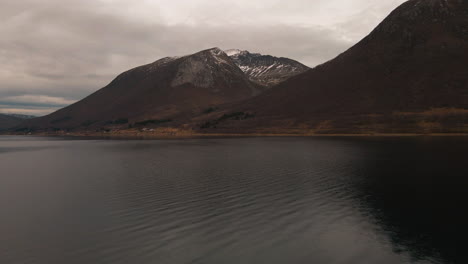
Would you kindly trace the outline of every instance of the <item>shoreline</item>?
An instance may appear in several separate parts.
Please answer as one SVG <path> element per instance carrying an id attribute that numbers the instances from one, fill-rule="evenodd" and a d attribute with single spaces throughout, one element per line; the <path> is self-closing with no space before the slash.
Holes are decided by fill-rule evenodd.
<path id="1" fill-rule="evenodd" d="M 235 138 L 258 137 L 272 138 L 277 137 L 370 137 L 368 138 L 375 137 L 468 137 L 468 133 L 358 133 L 333 133 L 327 134 L 295 133 L 175 133 L 171 134 L 167 133 L 107 133 L 88 133 L 79 132 L 75 133 L 33 133 L 29 134 L 9 133 L 0 133 L 0 136 L 13 136 L 46 137 L 60 137 L 83 138 L 97 138 L 120 139 L 158 139 L 209 138 Z"/>

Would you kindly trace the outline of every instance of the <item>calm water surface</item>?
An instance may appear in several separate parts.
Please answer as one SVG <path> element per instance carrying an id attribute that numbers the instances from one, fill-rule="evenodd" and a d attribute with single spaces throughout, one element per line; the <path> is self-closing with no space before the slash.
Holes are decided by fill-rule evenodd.
<path id="1" fill-rule="evenodd" d="M 431 263 L 468 263 L 468 219 L 465 215 L 468 183 L 468 138 L 262 138 L 161 140 L 145 141 L 79 140 L 27 137 L 0 137 L 0 264 L 32 263 L 36 264 L 129 263 L 198 263 L 202 264 L 239 263 L 335 263 L 366 264 Z"/>

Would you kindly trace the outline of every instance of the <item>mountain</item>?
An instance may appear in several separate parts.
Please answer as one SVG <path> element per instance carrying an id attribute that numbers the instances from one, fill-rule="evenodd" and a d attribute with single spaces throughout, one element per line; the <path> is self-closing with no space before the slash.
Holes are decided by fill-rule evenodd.
<path id="1" fill-rule="evenodd" d="M 214 114 L 211 120 L 196 120 L 212 124 L 216 117 L 233 113 L 248 113 L 251 118 L 226 118 L 221 122 L 215 122 L 217 126 L 205 125 L 206 131 L 229 132 L 256 132 L 279 133 L 287 132 L 298 133 L 414 133 L 461 132 L 468 133 L 468 37 L 468 1 L 460 0 L 411 0 L 404 3 L 395 10 L 369 35 L 357 44 L 331 61 L 289 79 L 257 97 Z"/>
<path id="2" fill-rule="evenodd" d="M 15 126 L 21 123 L 22 120 L 23 122 L 23 119 L 13 116 L 4 114 L 0 114 L 0 130 L 2 130 L 10 128 Z"/>
<path id="3" fill-rule="evenodd" d="M 252 97 L 262 92 L 265 88 L 251 81 L 247 77 L 231 59 L 220 48 L 214 48 L 183 57 L 170 57 L 162 59 L 150 64 L 135 68 L 120 75 L 108 85 L 82 100 L 47 116 L 26 121 L 17 130 L 47 130 L 96 128 L 106 126 L 113 126 L 126 127 L 131 124 L 158 124 L 165 123 L 172 125 L 181 125 L 192 116 L 214 110 L 213 106 L 244 100 Z"/>
<path id="4" fill-rule="evenodd" d="M 294 60 L 286 58 L 280 58 L 268 55 L 262 55 L 257 53 L 253 53 L 236 49 L 226 50 L 226 54 L 233 59 L 237 66 L 245 73 L 249 76 L 250 80 L 269 87 L 273 86 L 294 76 L 309 70 L 308 67 Z"/>

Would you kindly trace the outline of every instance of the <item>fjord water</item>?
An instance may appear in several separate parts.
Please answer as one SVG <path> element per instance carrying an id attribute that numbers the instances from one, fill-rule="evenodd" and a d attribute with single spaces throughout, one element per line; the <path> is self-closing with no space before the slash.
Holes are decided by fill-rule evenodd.
<path id="1" fill-rule="evenodd" d="M 466 216 L 468 139 L 452 137 L 440 138 L 245 138 L 158 140 L 78 140 L 30 137 L 0 137 L 0 263 L 16 264 L 23 263 L 49 264 L 62 263 L 281 263 L 389 263 L 468 263 Z"/>

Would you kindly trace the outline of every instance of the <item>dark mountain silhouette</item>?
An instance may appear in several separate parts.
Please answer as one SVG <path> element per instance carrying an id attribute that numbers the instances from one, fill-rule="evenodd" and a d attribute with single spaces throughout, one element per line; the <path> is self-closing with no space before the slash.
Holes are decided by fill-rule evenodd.
<path id="1" fill-rule="evenodd" d="M 466 124 L 468 117 L 468 27 L 468 1 L 456 0 L 410 0 L 396 9 L 368 36 L 356 45 L 333 60 L 288 80 L 253 99 L 224 111 L 224 113 L 247 112 L 256 116 L 242 121 L 229 119 L 217 123 L 215 131 L 236 131 L 292 132 L 329 133 L 418 132 L 468 132 Z"/>
<path id="2" fill-rule="evenodd" d="M 0 131 L 3 130 L 13 127 L 21 123 L 23 120 L 24 119 L 13 116 L 4 114 L 0 114 Z"/>
<path id="3" fill-rule="evenodd" d="M 249 76 L 250 80 L 269 87 L 273 86 L 292 77 L 308 70 L 308 67 L 294 60 L 282 57 L 280 58 L 268 55 L 264 55 L 247 51 L 233 49 L 225 51 L 243 71 L 245 73 Z"/>

